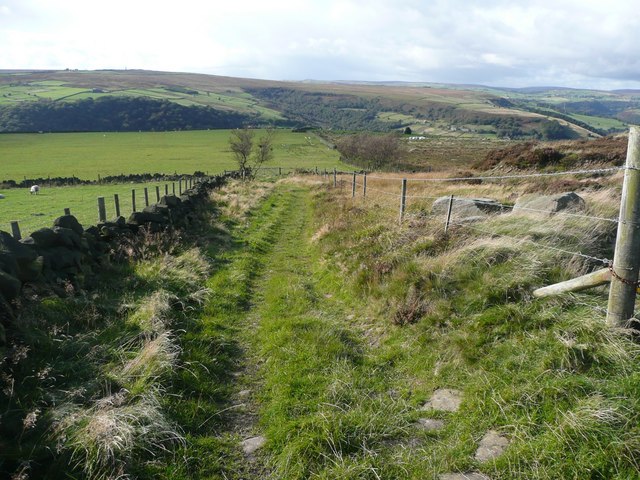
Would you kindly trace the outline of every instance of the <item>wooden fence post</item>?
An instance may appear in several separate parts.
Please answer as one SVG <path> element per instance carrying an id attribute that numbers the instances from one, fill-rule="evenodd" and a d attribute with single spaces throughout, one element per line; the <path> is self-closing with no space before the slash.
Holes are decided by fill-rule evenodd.
<path id="1" fill-rule="evenodd" d="M 99 221 L 102 222 L 106 222 L 106 212 L 105 201 L 104 197 L 98 197 L 98 205 Z"/>
<path id="2" fill-rule="evenodd" d="M 13 236 L 15 240 L 19 240 L 22 238 L 18 221 L 11 221 L 10 224 L 11 224 L 12 236 Z"/>
<path id="3" fill-rule="evenodd" d="M 364 172 L 363 177 L 363 198 L 366 198 L 367 184 L 367 172 Z"/>
<path id="4" fill-rule="evenodd" d="M 132 212 L 136 212 L 136 200 L 135 189 L 132 189 Z"/>
<path id="5" fill-rule="evenodd" d="M 611 326 L 623 327 L 634 314 L 638 276 L 640 265 L 640 229 L 638 228 L 640 220 L 640 127 L 631 126 L 629 134 L 628 147 L 619 216 L 619 221 L 616 240 L 607 313 L 607 323 Z"/>
<path id="6" fill-rule="evenodd" d="M 172 195 L 176 196 L 175 195 L 175 182 L 172 182 Z"/>
<path id="7" fill-rule="evenodd" d="M 406 207 L 406 201 L 407 183 L 407 179 L 403 177 L 402 181 L 401 198 L 400 205 L 399 222 L 401 223 L 403 219 L 404 214 Z"/>
<path id="8" fill-rule="evenodd" d="M 356 173 L 354 170 L 352 180 L 352 198 L 354 198 L 356 193 Z"/>
<path id="9" fill-rule="evenodd" d="M 182 178 L 180 178 L 179 181 L 179 195 L 182 195 Z"/>
<path id="10" fill-rule="evenodd" d="M 144 194 L 145 206 L 149 206 L 149 199 L 148 188 L 146 187 L 144 187 Z"/>
<path id="11" fill-rule="evenodd" d="M 278 175 L 281 176 L 282 176 L 282 167 L 278 167 L 278 171 L 279 171 Z"/>
<path id="12" fill-rule="evenodd" d="M 334 168 L 333 173 L 333 187 L 336 188 L 337 186 L 337 170 L 338 169 Z"/>
<path id="13" fill-rule="evenodd" d="M 451 195 L 449 200 L 446 219 L 445 227 L 444 231 L 445 235 L 447 234 L 450 223 L 454 198 L 454 195 Z"/>
<path id="14" fill-rule="evenodd" d="M 165 196 L 168 196 L 169 195 L 169 191 L 168 184 L 165 184 Z"/>
<path id="15" fill-rule="evenodd" d="M 156 202 L 159 203 L 160 199 L 160 187 L 158 186 L 155 187 L 156 193 Z"/>
<path id="16" fill-rule="evenodd" d="M 64 215 L 71 215 L 71 213 L 70 208 L 64 208 Z"/>
<path id="17" fill-rule="evenodd" d="M 114 202 L 115 208 L 116 218 L 119 218 L 121 215 L 119 199 L 119 195 L 118 194 L 114 194 Z"/>

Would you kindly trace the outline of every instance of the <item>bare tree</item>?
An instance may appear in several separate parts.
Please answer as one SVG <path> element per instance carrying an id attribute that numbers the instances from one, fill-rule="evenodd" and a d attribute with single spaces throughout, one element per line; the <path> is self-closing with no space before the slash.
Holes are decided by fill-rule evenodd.
<path id="1" fill-rule="evenodd" d="M 250 171 L 250 159 L 253 148 L 253 141 L 254 133 L 246 127 L 245 128 L 232 131 L 229 141 L 230 148 L 233 153 L 238 166 L 238 168 L 244 179 Z"/>

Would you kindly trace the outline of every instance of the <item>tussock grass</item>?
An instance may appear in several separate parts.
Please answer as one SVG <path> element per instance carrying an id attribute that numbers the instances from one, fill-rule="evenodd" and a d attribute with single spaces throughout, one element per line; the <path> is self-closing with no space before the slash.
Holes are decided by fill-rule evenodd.
<path id="1" fill-rule="evenodd" d="M 394 387 L 410 405 L 420 406 L 437 388 L 456 388 L 464 394 L 460 413 L 440 415 L 447 427 L 413 448 L 381 448 L 369 456 L 353 456 L 336 468 L 348 478 L 428 478 L 447 472 L 480 470 L 494 478 L 638 478 L 638 451 L 623 445 L 637 445 L 638 390 L 634 385 L 640 365 L 639 350 L 632 331 L 605 326 L 606 291 L 602 288 L 583 293 L 542 300 L 532 298 L 533 289 L 603 267 L 597 261 L 544 247 L 549 246 L 600 258 L 611 258 L 615 223 L 565 215 L 511 214 L 494 215 L 467 225 L 454 225 L 447 236 L 443 235 L 444 219 L 430 213 L 433 199 L 409 198 L 404 223 L 398 224 L 399 199 L 372 190 L 365 199 L 328 188 L 316 190 L 316 227 L 312 244 L 322 252 L 322 268 L 341 276 L 361 311 L 358 317 L 372 348 L 370 357 L 393 365 Z M 529 181 L 506 185 L 409 184 L 409 195 L 437 197 L 444 195 L 489 197 L 511 206 L 523 192 L 545 190 Z M 588 208 L 579 214 L 616 218 L 620 191 L 614 180 L 604 180 L 603 188 L 580 191 Z M 503 432 L 511 441 L 504 455 L 483 465 L 472 458 L 479 440 L 489 428 Z M 399 193 L 399 181 L 371 180 L 367 185 Z"/>
<path id="2" fill-rule="evenodd" d="M 89 478 L 117 478 L 126 475 L 128 465 L 136 460 L 140 452 L 161 451 L 170 448 L 172 444 L 185 442 L 177 429 L 167 421 L 162 411 L 158 392 L 147 390 L 144 395 L 131 398 L 125 390 L 96 401 L 93 406 L 86 408 L 72 408 L 56 422 L 54 430 L 59 441 L 59 448 L 71 450 L 71 462 L 75 463 Z"/>

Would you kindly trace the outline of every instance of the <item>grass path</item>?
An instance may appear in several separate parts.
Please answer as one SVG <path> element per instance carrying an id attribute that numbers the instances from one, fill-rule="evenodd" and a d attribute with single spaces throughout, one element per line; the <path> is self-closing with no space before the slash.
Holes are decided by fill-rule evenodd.
<path id="1" fill-rule="evenodd" d="M 455 461 L 444 455 L 436 455 L 433 450 L 447 450 L 439 433 L 418 428 L 418 401 L 406 387 L 405 373 L 398 366 L 398 349 L 384 347 L 370 333 L 372 321 L 364 317 L 361 301 L 344 285 L 340 271 L 327 262 L 311 239 L 314 232 L 313 192 L 304 186 L 281 184 L 247 218 L 246 223 L 233 226 L 225 247 L 217 240 L 211 243 L 216 272 L 207 285 L 213 292 L 198 326 L 191 326 L 183 338 L 183 364 L 191 366 L 180 373 L 169 408 L 186 433 L 185 461 L 151 472 L 158 478 L 272 479 L 330 479 L 433 478 L 453 465 L 459 470 L 470 467 L 468 461 Z M 243 440 L 259 439 L 262 447 L 250 453 L 243 451 Z"/>

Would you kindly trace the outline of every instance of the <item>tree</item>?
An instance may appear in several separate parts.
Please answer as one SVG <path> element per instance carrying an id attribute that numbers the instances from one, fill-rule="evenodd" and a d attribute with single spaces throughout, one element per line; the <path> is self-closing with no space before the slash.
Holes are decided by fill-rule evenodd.
<path id="1" fill-rule="evenodd" d="M 253 149 L 253 141 L 254 133 L 245 127 L 242 129 L 237 129 L 232 132 L 229 141 L 230 148 L 238 165 L 238 168 L 244 179 L 250 170 L 250 166 L 249 164 L 251 153 Z"/>
<path id="2" fill-rule="evenodd" d="M 408 125 L 404 130 L 404 134 L 406 135 L 410 135 L 412 134 L 412 130 Z"/>
<path id="3" fill-rule="evenodd" d="M 254 144 L 254 132 L 246 128 L 234 130 L 229 139 L 230 148 L 233 153 L 243 178 L 254 177 L 262 165 L 273 158 L 273 140 L 276 132 L 271 128 L 267 128 L 262 136 Z"/>

